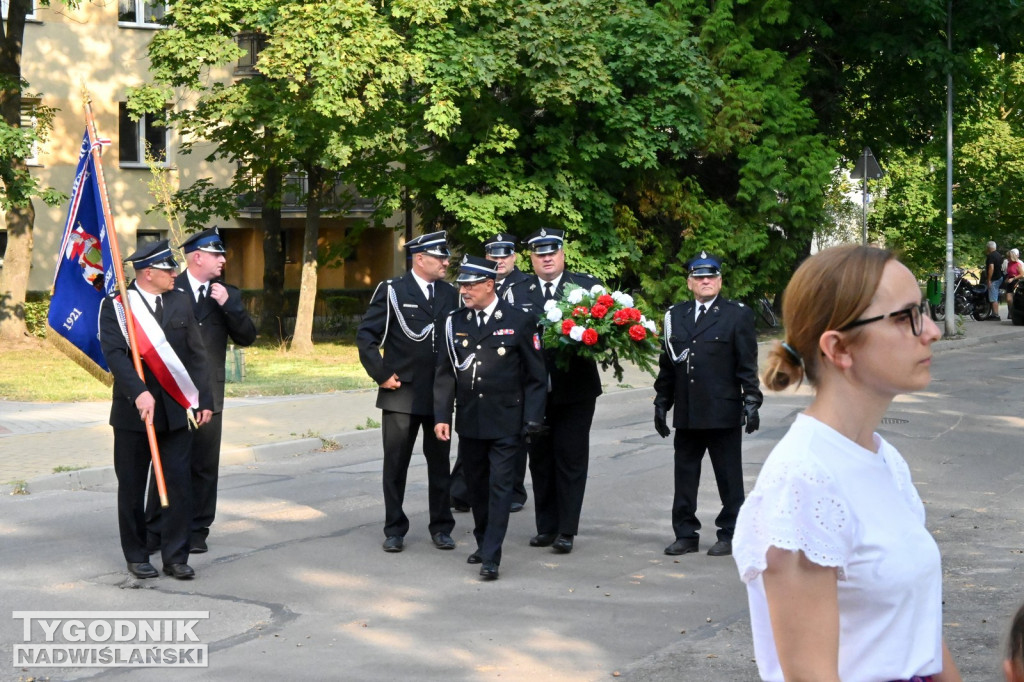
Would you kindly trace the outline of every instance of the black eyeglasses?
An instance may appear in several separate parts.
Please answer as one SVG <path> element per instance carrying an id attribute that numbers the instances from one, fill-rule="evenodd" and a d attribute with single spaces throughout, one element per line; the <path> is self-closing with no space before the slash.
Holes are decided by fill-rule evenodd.
<path id="1" fill-rule="evenodd" d="M 912 334 L 919 337 L 923 330 L 923 317 L 926 311 L 927 302 L 923 300 L 920 304 L 914 305 L 904 309 L 887 314 L 869 318 L 854 321 L 838 329 L 838 331 L 846 331 L 856 327 L 879 321 L 891 317 L 905 316 L 910 322 Z"/>

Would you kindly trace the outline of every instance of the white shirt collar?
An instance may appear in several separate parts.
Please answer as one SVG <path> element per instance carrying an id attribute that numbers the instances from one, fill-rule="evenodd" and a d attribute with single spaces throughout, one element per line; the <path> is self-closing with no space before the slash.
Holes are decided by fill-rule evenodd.
<path id="1" fill-rule="evenodd" d="M 434 282 L 429 282 L 425 280 L 416 274 L 414 270 L 410 271 L 421 290 L 425 298 L 430 299 L 428 284 L 434 284 Z M 436 292 L 436 286 L 435 288 L 435 294 Z"/>
<path id="2" fill-rule="evenodd" d="M 499 299 L 496 295 L 493 301 L 486 307 L 482 310 L 485 313 L 484 324 L 492 318 L 494 311 L 498 304 Z"/>
<path id="3" fill-rule="evenodd" d="M 161 295 L 157 294 L 153 294 L 148 292 L 143 289 L 136 283 L 135 290 L 141 295 L 151 311 L 155 311 L 157 298 Z"/>
<path id="4" fill-rule="evenodd" d="M 553 293 L 557 291 L 561 280 L 564 274 L 564 272 L 558 275 L 555 279 L 551 280 L 552 288 Z M 544 293 L 546 289 L 546 285 L 548 282 L 542 279 L 538 275 L 538 281 L 539 281 L 542 293 Z"/>
<path id="5" fill-rule="evenodd" d="M 696 321 L 697 316 L 699 315 L 700 307 L 702 304 L 705 308 L 705 311 L 710 311 L 714 303 L 717 299 L 717 295 L 715 298 L 708 302 L 702 303 L 695 301 L 695 305 L 694 320 Z"/>
<path id="6" fill-rule="evenodd" d="M 209 282 L 202 282 L 195 278 L 191 272 L 186 269 L 185 272 L 192 291 L 194 300 L 198 300 L 198 292 L 200 286 L 206 286 L 205 294 L 209 296 Z"/>

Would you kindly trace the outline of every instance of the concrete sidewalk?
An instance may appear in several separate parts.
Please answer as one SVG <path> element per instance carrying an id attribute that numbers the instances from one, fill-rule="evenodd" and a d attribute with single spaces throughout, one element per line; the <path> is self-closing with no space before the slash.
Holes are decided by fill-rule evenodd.
<path id="1" fill-rule="evenodd" d="M 109 402 L 67 403 L 29 403 L 0 400 L 0 490 L 11 490 L 21 487 L 32 493 L 44 490 L 86 488 L 114 481 L 112 464 L 113 434 L 108 424 Z M 338 448 L 341 441 L 362 431 L 379 427 L 380 412 L 375 406 L 376 390 L 366 389 L 326 394 L 226 399 L 221 466 L 255 464 L 321 450 Z M 969 319 L 964 324 L 964 335 L 956 339 L 937 341 L 935 351 L 1022 338 L 1024 327 L 1014 327 L 1007 319 L 1000 322 L 978 322 Z M 629 388 L 652 386 L 653 378 L 633 368 L 628 368 L 622 382 L 617 382 L 610 372 L 602 376 L 606 394 Z"/>

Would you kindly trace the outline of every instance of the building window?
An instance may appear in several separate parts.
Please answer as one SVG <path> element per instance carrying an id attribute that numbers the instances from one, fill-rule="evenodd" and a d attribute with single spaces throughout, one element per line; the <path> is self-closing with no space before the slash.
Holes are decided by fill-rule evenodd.
<path id="1" fill-rule="evenodd" d="M 239 59 L 235 71 L 235 75 L 240 76 L 251 76 L 257 73 L 256 66 L 260 52 L 266 47 L 267 40 L 265 35 L 261 33 L 249 32 L 239 34 L 236 38 L 237 44 L 245 52 Z"/>
<path id="2" fill-rule="evenodd" d="M 165 238 L 164 234 L 160 231 L 154 230 L 138 230 L 136 233 L 136 251 L 145 245 L 159 241 Z"/>
<path id="3" fill-rule="evenodd" d="M 142 26 L 152 27 L 161 26 L 167 7 L 167 3 L 160 0 L 153 1 L 149 0 L 119 0 L 118 17 L 119 25 Z"/>
<path id="4" fill-rule="evenodd" d="M 131 119 L 128 112 L 126 102 L 119 102 L 119 149 L 121 166 L 145 167 L 147 155 L 156 162 L 162 164 L 167 164 L 167 139 L 168 129 L 159 119 L 159 115 L 146 114 L 137 121 Z"/>
<path id="5" fill-rule="evenodd" d="M 10 0 L 0 0 L 0 16 L 3 20 L 7 19 Z M 31 0 L 31 9 L 26 15 L 26 20 L 37 20 L 36 11 L 37 4 L 36 0 Z"/>
<path id="6" fill-rule="evenodd" d="M 23 129 L 35 129 L 39 123 L 35 112 L 35 108 L 39 101 L 23 97 L 21 107 L 21 120 L 20 124 Z M 24 160 L 29 165 L 39 165 L 38 155 L 39 153 L 39 143 L 37 139 L 32 144 L 29 151 Z"/>

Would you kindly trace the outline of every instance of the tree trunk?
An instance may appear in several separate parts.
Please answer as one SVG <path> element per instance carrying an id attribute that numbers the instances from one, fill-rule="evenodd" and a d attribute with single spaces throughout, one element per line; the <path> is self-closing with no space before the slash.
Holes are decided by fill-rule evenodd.
<path id="1" fill-rule="evenodd" d="M 313 351 L 312 331 L 317 285 L 317 250 L 320 213 L 322 174 L 320 168 L 307 168 L 308 190 L 306 208 L 306 216 L 300 289 L 294 334 L 291 345 L 291 350 L 301 353 L 308 353 Z"/>
<path id="2" fill-rule="evenodd" d="M 283 340 L 285 335 L 283 328 L 284 306 L 284 276 L 285 256 L 282 237 L 280 199 L 282 173 L 279 168 L 273 167 L 267 170 L 264 176 L 264 193 L 261 217 L 264 234 L 263 242 L 264 264 L 262 313 L 260 319 L 260 335 L 267 339 Z"/>
<path id="3" fill-rule="evenodd" d="M 6 212 L 6 218 L 8 241 L 0 274 L 0 342 L 8 342 L 22 340 L 28 335 L 24 306 L 31 263 L 33 242 L 32 230 L 35 215 L 33 203 L 29 199 L 24 205 L 12 207 Z M 15 166 L 26 167 L 21 159 L 15 161 Z"/>

